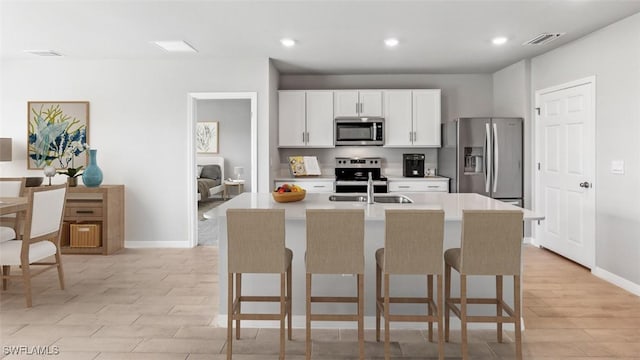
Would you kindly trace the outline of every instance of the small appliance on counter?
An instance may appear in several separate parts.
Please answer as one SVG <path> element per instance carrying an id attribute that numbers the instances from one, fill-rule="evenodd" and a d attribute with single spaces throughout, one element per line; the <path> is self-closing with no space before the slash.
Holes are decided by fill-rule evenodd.
<path id="1" fill-rule="evenodd" d="M 403 154 L 403 177 L 425 177 L 425 154 Z"/>

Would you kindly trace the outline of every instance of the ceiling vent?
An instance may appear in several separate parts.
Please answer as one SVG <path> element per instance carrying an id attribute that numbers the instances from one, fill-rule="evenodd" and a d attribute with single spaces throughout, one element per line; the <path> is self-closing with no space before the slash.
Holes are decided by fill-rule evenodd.
<path id="1" fill-rule="evenodd" d="M 538 35 L 532 39 L 522 44 L 523 45 L 541 45 L 546 44 L 552 41 L 553 41 L 563 35 L 565 34 L 563 33 L 543 33 Z"/>
<path id="2" fill-rule="evenodd" d="M 55 51 L 51 50 L 25 50 L 24 52 L 39 56 L 52 56 L 57 57 L 62 56 L 61 54 Z"/>

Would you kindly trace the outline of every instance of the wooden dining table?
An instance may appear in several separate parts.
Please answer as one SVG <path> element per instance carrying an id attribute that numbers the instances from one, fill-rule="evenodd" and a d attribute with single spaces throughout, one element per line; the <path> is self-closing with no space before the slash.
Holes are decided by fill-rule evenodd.
<path id="1" fill-rule="evenodd" d="M 28 207 L 28 201 L 26 197 L 0 197 L 0 215 L 4 215 L 26 211 Z"/>

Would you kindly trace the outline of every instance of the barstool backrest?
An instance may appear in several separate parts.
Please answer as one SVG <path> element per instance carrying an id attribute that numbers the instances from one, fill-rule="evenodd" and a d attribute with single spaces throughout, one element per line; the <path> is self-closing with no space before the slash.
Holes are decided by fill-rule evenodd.
<path id="1" fill-rule="evenodd" d="M 385 236 L 384 267 L 383 272 L 391 274 L 442 274 L 443 264 L 444 210 L 420 210 L 386 209 L 385 214 Z"/>
<path id="2" fill-rule="evenodd" d="M 523 212 L 519 210 L 463 210 L 460 274 L 489 275 L 519 275 L 521 264 L 521 252 L 523 228 Z"/>
<path id="3" fill-rule="evenodd" d="M 307 209 L 306 214 L 307 249 L 306 258 L 306 273 L 323 274 L 364 274 L 364 209 L 347 209 L 343 210 L 327 209 Z"/>
<path id="4" fill-rule="evenodd" d="M 285 209 L 227 209 L 227 218 L 228 260 L 228 273 L 285 273 Z"/>

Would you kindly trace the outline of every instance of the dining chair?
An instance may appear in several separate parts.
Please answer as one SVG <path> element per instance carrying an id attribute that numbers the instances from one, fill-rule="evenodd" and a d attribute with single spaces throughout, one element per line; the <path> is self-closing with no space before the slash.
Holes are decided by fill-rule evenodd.
<path id="1" fill-rule="evenodd" d="M 20 232 L 19 225 L 19 217 L 15 214 L 9 214 L 7 215 L 0 216 L 0 243 L 9 240 L 15 240 Z M 0 178 L 0 197 L 21 197 L 24 193 L 26 178 L 22 177 L 23 178 Z"/>
<path id="2" fill-rule="evenodd" d="M 67 184 L 36 188 L 32 188 L 27 191 L 28 204 L 24 224 L 24 232 L 21 240 L 13 240 L 0 243 L 0 264 L 2 268 L 3 290 L 6 290 L 9 279 L 23 279 L 27 307 L 32 307 L 31 281 L 32 277 L 52 268 L 57 268 L 60 286 L 64 290 L 64 279 L 60 251 L 60 240 L 67 189 Z M 22 275 L 10 275 L 11 266 L 20 266 Z M 32 270 L 32 265 L 45 266 L 36 271 Z M 55 261 L 44 261 L 54 255 Z"/>
<path id="3" fill-rule="evenodd" d="M 306 271 L 306 359 L 309 360 L 311 356 L 311 321 L 356 321 L 358 330 L 359 359 L 364 359 L 364 209 L 306 209 L 306 232 L 307 244 L 305 257 Z M 356 275 L 357 297 L 337 296 L 312 296 L 312 278 L 313 274 L 324 274 L 343 275 L 347 274 Z M 311 303 L 352 303 L 357 304 L 356 313 L 348 314 L 327 314 L 311 313 Z"/>
<path id="4" fill-rule="evenodd" d="M 285 247 L 285 224 L 284 209 L 227 209 L 228 270 L 227 354 L 227 360 L 232 359 L 233 331 L 233 321 L 236 323 L 236 339 L 240 339 L 240 320 L 280 320 L 280 360 L 285 358 L 285 317 L 288 321 L 288 339 L 292 340 L 292 321 L 291 317 L 292 285 L 291 267 L 293 254 L 291 250 Z M 280 274 L 280 296 L 250 296 L 242 295 L 242 275 L 247 273 L 260 274 Z M 280 306 L 280 313 L 272 314 L 259 313 L 255 314 L 241 312 L 242 302 L 277 302 Z"/>
<path id="5" fill-rule="evenodd" d="M 471 322 L 477 323 L 490 322 L 497 324 L 497 341 L 502 343 L 502 323 L 514 323 L 516 359 L 522 360 L 521 319 L 521 304 L 520 285 L 523 212 L 519 210 L 463 210 L 461 247 L 446 250 L 444 255 L 445 267 L 445 341 L 449 341 L 449 315 L 451 310 L 461 321 L 461 336 L 462 358 L 468 359 L 467 338 L 467 324 Z M 467 275 L 494 275 L 496 280 L 496 298 L 471 298 L 467 296 Z M 469 316 L 467 308 L 467 304 L 480 304 L 496 306 L 496 316 Z M 514 301 L 512 309 L 503 299 L 503 278 L 505 276 L 513 276 L 514 286 Z M 460 298 L 451 298 L 451 271 L 452 267 L 460 273 Z"/>
<path id="6" fill-rule="evenodd" d="M 444 210 L 415 210 L 385 209 L 385 246 L 376 251 L 376 341 L 380 341 L 380 326 L 381 314 L 384 318 L 385 329 L 384 336 L 384 352 L 385 360 L 390 359 L 390 322 L 420 322 L 428 324 L 428 340 L 433 341 L 433 322 L 437 323 L 438 337 L 438 351 L 440 360 L 444 359 L 444 344 L 442 320 L 443 316 L 443 256 L 444 224 Z M 390 275 L 421 275 L 425 277 L 427 287 L 425 296 L 419 297 L 390 297 Z M 391 304 L 426 304 L 426 315 L 411 314 L 403 315 L 390 313 Z M 437 277 L 437 300 L 434 296 L 433 276 Z"/>

